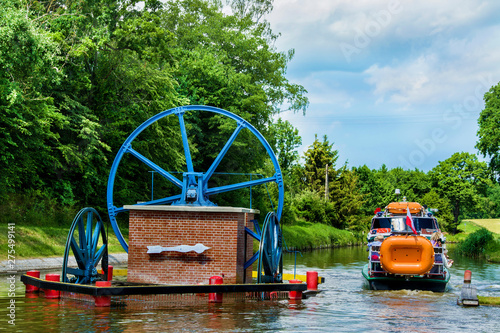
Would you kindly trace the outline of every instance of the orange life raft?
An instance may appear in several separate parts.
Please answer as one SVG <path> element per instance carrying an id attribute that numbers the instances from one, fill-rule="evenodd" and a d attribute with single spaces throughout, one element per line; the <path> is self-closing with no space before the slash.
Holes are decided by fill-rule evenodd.
<path id="1" fill-rule="evenodd" d="M 407 212 L 407 208 L 408 208 L 411 214 L 415 214 L 420 213 L 423 208 L 419 203 L 415 202 L 391 202 L 393 203 L 388 204 L 386 208 L 389 213 L 396 214 L 406 214 Z"/>
<path id="2" fill-rule="evenodd" d="M 392 274 L 407 275 L 419 275 L 424 274 L 430 271 L 434 264 L 434 249 L 430 241 L 426 237 L 411 235 L 406 235 L 402 236 L 390 236 L 383 241 L 380 247 L 380 261 L 382 268 Z"/>

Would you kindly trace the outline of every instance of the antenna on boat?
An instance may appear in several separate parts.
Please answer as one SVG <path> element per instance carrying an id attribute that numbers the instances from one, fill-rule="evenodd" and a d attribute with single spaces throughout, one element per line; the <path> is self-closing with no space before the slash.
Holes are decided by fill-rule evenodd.
<path id="1" fill-rule="evenodd" d="M 399 201 L 400 189 L 395 189 L 395 193 L 397 201 Z"/>

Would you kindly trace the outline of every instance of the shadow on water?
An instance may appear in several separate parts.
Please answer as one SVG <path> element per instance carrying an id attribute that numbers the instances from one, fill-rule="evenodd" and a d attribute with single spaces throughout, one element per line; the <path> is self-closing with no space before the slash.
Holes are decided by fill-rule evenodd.
<path id="1" fill-rule="evenodd" d="M 473 272 L 472 283 L 477 286 L 479 295 L 500 296 L 500 288 L 497 278 L 500 272 L 500 265 L 488 263 L 484 261 L 455 256 L 451 245 L 450 254 L 456 262 L 451 269 L 452 275 L 449 292 L 439 293 L 406 290 L 396 291 L 371 291 L 366 288 L 360 271 L 367 259 L 366 247 L 358 247 L 316 250 L 297 255 L 297 274 L 304 274 L 309 270 L 315 270 L 327 280 L 319 287 L 324 291 L 313 298 L 295 302 L 285 300 L 275 301 L 235 300 L 221 304 L 210 304 L 206 302 L 185 303 L 180 299 L 170 303 L 143 303 L 115 304 L 110 308 L 94 308 L 92 304 L 73 300 L 54 301 L 41 298 L 24 298 L 24 287 L 18 278 L 16 283 L 15 312 L 15 328 L 8 323 L 8 287 L 5 276 L 0 282 L 0 330 L 16 332 L 66 331 L 73 332 L 258 332 L 266 331 L 273 332 L 423 332 L 448 331 L 453 332 L 470 331 L 487 332 L 498 331 L 498 316 L 500 309 L 491 307 L 465 308 L 455 305 L 462 284 L 464 271 L 468 269 Z M 294 269 L 294 254 L 285 254 L 285 271 L 292 274 Z"/>

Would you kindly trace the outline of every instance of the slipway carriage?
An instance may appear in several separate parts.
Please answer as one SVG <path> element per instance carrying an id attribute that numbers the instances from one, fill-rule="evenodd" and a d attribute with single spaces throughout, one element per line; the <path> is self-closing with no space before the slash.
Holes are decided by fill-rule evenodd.
<path id="1" fill-rule="evenodd" d="M 286 294 L 293 298 L 300 298 L 307 287 L 302 281 L 290 278 L 292 283 L 284 283 L 283 262 L 283 242 L 280 222 L 284 199 L 283 179 L 277 159 L 267 141 L 249 122 L 234 114 L 215 107 L 190 105 L 167 110 L 150 118 L 131 133 L 119 150 L 111 167 L 107 188 L 107 206 L 109 219 L 117 239 L 129 256 L 127 284 L 114 285 L 108 263 L 108 241 L 105 224 L 95 208 L 84 208 L 76 216 L 69 230 L 60 277 L 50 277 L 53 281 L 41 280 L 36 273 L 22 276 L 22 281 L 33 289 L 39 288 L 71 294 L 90 295 L 96 297 L 123 296 L 128 295 L 229 293 L 244 292 L 254 297 L 256 292 L 266 297 Z M 232 146 L 236 146 L 237 136 L 243 132 L 266 151 L 272 170 L 269 175 L 222 185 L 212 181 L 217 169 Z M 178 130 L 186 169 L 179 173 L 170 172 L 161 167 L 161 163 L 149 159 L 145 153 L 133 147 L 141 133 L 161 120 L 169 118 L 178 119 Z M 178 192 L 162 198 L 147 201 L 118 204 L 116 194 L 120 189 L 117 175 L 120 171 L 120 166 L 131 159 L 158 175 Z M 217 117 L 234 129 L 216 157 L 206 170 L 196 170 L 191 151 L 194 143 L 189 138 L 185 119 L 199 119 L 201 114 Z M 255 187 L 273 185 L 278 198 L 274 211 L 268 213 L 261 228 L 254 215 L 260 213 L 253 209 L 234 207 L 219 207 L 209 199 L 217 194 Z M 121 232 L 117 217 L 129 212 L 129 244 Z M 318 274 L 311 274 L 309 289 L 317 289 Z M 256 283 L 250 283 L 252 278 L 252 266 L 256 262 Z M 253 238 L 259 243 L 258 251 L 252 255 Z M 70 267 L 71 258 L 76 262 L 76 267 Z"/>

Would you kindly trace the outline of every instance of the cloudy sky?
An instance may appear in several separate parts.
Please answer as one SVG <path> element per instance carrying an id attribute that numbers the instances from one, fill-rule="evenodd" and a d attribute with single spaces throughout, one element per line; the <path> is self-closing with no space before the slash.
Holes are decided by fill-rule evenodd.
<path id="1" fill-rule="evenodd" d="M 365 165 L 376 170 L 383 164 L 390 168 L 418 169 L 427 171 L 456 152 L 464 151 L 478 153 L 475 148 L 478 116 L 484 106 L 483 94 L 500 81 L 500 1 L 448 0 L 392 1 L 370 0 L 275 0 L 273 12 L 267 16 L 274 32 L 282 33 L 276 46 L 280 51 L 295 49 L 295 56 L 288 66 L 287 76 L 291 82 L 303 85 L 308 91 L 310 105 L 305 115 L 285 112 L 280 115 L 298 128 L 303 141 L 301 152 L 313 143 L 315 134 L 321 139 L 325 134 L 339 152 L 338 166 L 345 162 L 351 167 Z"/>

